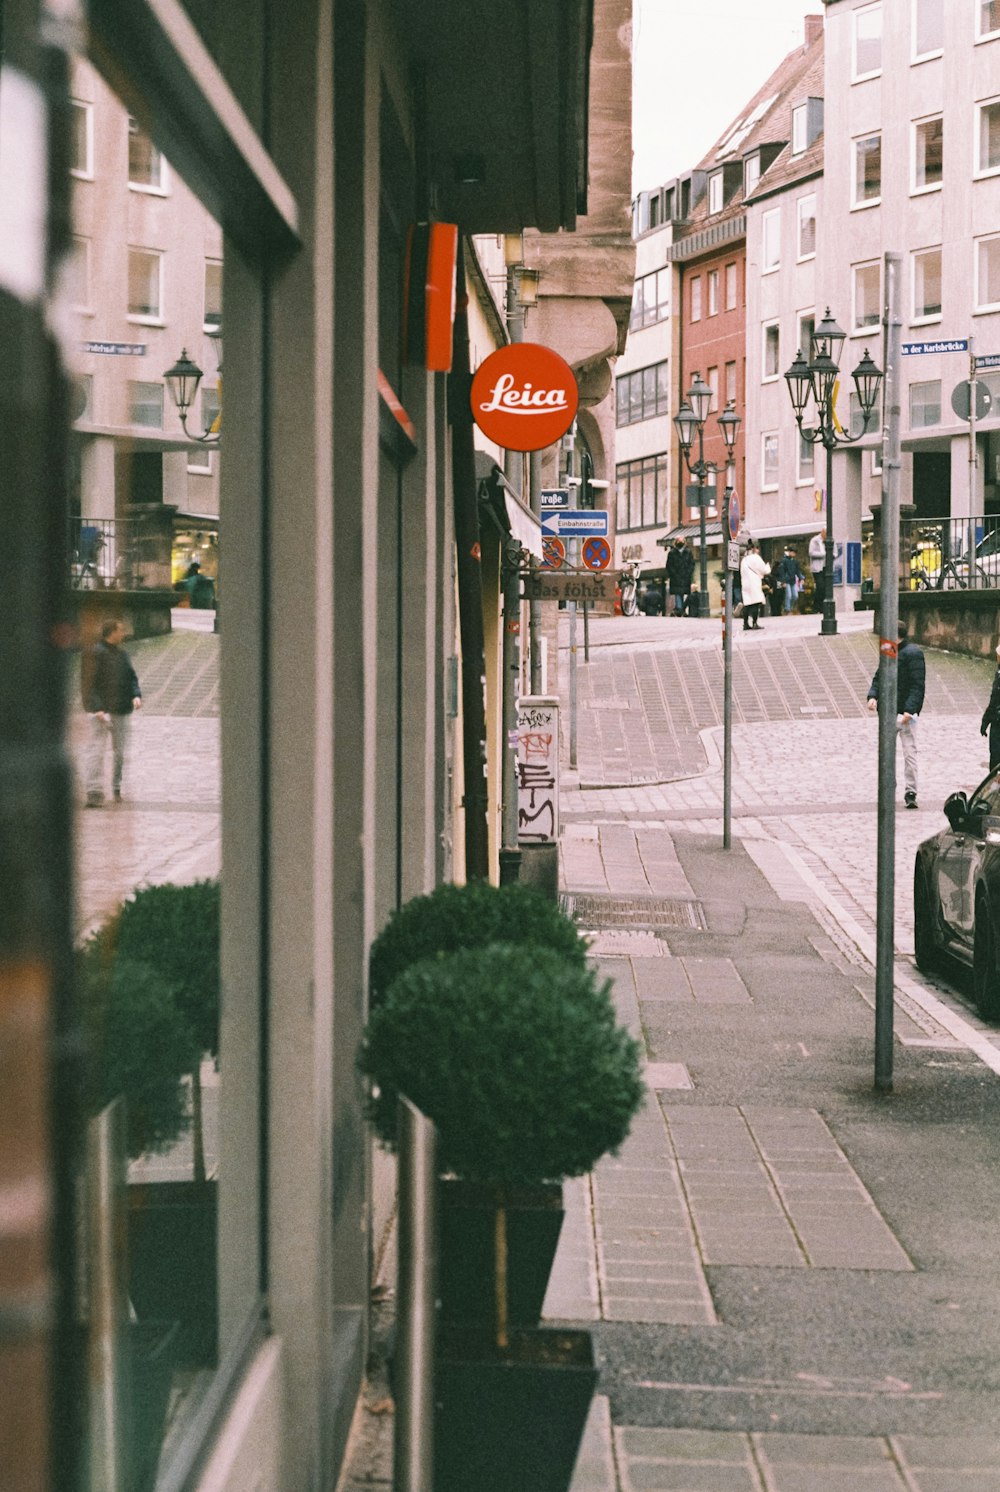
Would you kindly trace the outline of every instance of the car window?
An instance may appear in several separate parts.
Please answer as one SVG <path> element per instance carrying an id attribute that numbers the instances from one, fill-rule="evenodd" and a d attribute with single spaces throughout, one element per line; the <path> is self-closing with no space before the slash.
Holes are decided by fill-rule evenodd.
<path id="1" fill-rule="evenodd" d="M 970 812 L 976 809 L 982 810 L 982 805 L 991 816 L 1000 813 L 1000 770 L 996 770 L 975 791 L 970 800 Z"/>

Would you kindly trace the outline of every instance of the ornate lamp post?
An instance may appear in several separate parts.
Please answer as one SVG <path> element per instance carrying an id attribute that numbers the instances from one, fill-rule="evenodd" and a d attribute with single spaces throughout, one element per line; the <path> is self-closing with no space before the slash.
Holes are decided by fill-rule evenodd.
<path id="1" fill-rule="evenodd" d="M 699 489 L 698 500 L 699 509 L 700 551 L 698 616 L 710 615 L 708 584 L 705 504 L 707 476 L 711 472 L 718 472 L 723 469 L 718 464 L 704 460 L 703 434 L 712 399 L 712 389 L 694 372 L 692 385 L 674 419 L 679 441 L 688 471 L 696 477 Z M 731 402 L 717 418 L 727 449 L 727 474 L 741 420 Z M 692 461 L 691 452 L 696 434 L 698 445 L 698 456 Z"/>
<path id="2" fill-rule="evenodd" d="M 187 424 L 187 414 L 194 402 L 204 372 L 187 354 L 185 347 L 177 362 L 163 375 L 172 399 L 177 409 L 183 430 L 189 438 L 205 444 L 215 444 L 221 440 L 221 410 L 209 428 L 199 435 L 189 430 Z M 217 329 L 207 333 L 216 344 L 220 385 L 222 373 L 221 348 L 221 332 Z"/>
<path id="3" fill-rule="evenodd" d="M 844 431 L 837 422 L 834 410 L 835 390 L 840 370 L 837 360 L 846 335 L 833 319 L 828 306 L 822 321 L 815 327 L 810 343 L 810 361 L 806 362 L 800 349 L 785 376 L 800 435 L 812 444 L 822 443 L 826 451 L 826 498 L 825 585 L 821 634 L 836 635 L 837 627 L 833 582 L 832 455 L 837 446 L 851 444 L 862 438 L 866 432 L 879 396 L 883 375 L 866 350 L 852 377 L 862 416 L 862 429 L 855 435 Z M 802 427 L 810 399 L 814 400 L 818 424 L 814 427 Z"/>

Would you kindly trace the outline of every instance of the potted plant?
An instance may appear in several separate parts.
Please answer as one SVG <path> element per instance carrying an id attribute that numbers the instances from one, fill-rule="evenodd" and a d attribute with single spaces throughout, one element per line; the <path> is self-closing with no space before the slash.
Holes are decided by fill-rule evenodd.
<path id="1" fill-rule="evenodd" d="M 371 1008 L 377 1007 L 394 978 L 418 960 L 498 942 L 541 945 L 559 954 L 565 963 L 581 970 L 586 966 L 587 945 L 570 918 L 538 890 L 518 883 L 498 887 L 476 880 L 466 884 L 445 883 L 426 895 L 415 897 L 394 913 L 371 947 L 369 989 Z M 475 1180 L 443 1175 L 438 1186 L 439 1219 L 440 1313 L 445 1321 L 487 1324 L 493 1321 L 494 1303 L 490 1282 L 494 1244 L 494 1202 L 490 1190 Z M 546 1181 L 509 1187 L 507 1197 L 508 1287 L 510 1324 L 527 1327 L 538 1324 L 564 1217 L 562 1182 Z"/>
<path id="2" fill-rule="evenodd" d="M 492 1198 L 494 1251 L 491 1285 L 494 1303 L 492 1328 L 439 1326 L 436 1365 L 435 1492 L 466 1492 L 469 1487 L 488 1486 L 495 1492 L 566 1492 L 597 1376 L 588 1332 L 516 1328 L 510 1322 L 507 1257 L 509 1199 L 519 1186 L 585 1174 L 600 1156 L 622 1144 L 643 1094 L 638 1043 L 616 1021 L 608 983 L 599 984 L 593 971 L 537 945 L 493 944 L 415 963 L 396 977 L 370 1016 L 360 1062 L 373 1086 L 370 1111 L 378 1136 L 390 1147 L 394 1141 L 397 1097 L 403 1093 L 436 1124 L 441 1169 L 486 1188 Z"/>

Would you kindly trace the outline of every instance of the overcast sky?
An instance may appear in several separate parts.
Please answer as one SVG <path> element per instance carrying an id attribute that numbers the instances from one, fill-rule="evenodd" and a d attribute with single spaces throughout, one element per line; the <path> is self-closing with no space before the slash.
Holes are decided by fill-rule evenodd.
<path id="1" fill-rule="evenodd" d="M 659 185 L 693 166 L 788 52 L 804 40 L 804 15 L 824 11 L 819 0 L 694 0 L 633 0 L 634 91 L 633 96 L 633 194 Z"/>

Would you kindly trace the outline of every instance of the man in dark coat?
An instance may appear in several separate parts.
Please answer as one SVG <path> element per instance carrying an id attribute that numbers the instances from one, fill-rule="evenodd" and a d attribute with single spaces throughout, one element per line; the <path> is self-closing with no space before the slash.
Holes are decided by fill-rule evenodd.
<path id="1" fill-rule="evenodd" d="M 102 624 L 100 641 L 85 651 L 82 658 L 81 681 L 83 705 L 91 720 L 91 736 L 87 760 L 86 807 L 97 807 L 104 801 L 104 761 L 106 744 L 110 739 L 112 746 L 112 788 L 115 801 L 120 801 L 123 766 L 129 720 L 133 710 L 141 708 L 141 693 L 136 674 L 128 655 L 121 646 L 125 636 L 125 625 L 120 619 L 106 618 Z"/>
<path id="2" fill-rule="evenodd" d="M 673 616 L 683 616 L 692 582 L 695 561 L 693 553 L 679 534 L 674 540 L 667 554 L 666 564 L 668 587 L 673 603 Z"/>
<path id="3" fill-rule="evenodd" d="M 917 719 L 923 706 L 925 690 L 925 661 L 923 651 L 914 643 L 909 640 L 907 624 L 901 620 L 898 625 L 899 646 L 897 660 L 897 735 L 902 746 L 904 763 L 904 801 L 907 809 L 917 809 L 917 760 L 916 731 Z M 877 709 L 879 673 L 877 669 L 868 692 L 868 709 L 873 712 Z"/>
<path id="4" fill-rule="evenodd" d="M 989 767 L 992 772 L 1000 763 L 1000 643 L 996 649 L 997 667 L 994 677 L 989 701 L 983 714 L 981 724 L 981 733 L 984 737 L 989 731 Z"/>

